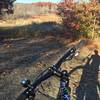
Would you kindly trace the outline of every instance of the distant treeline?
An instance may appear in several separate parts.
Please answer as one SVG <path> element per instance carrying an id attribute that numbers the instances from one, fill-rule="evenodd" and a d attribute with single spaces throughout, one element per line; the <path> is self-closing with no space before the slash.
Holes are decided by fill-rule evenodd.
<path id="1" fill-rule="evenodd" d="M 57 5 L 50 5 L 46 6 L 48 5 L 44 6 L 32 4 L 27 4 L 15 3 L 14 8 L 14 14 L 10 15 L 7 15 L 8 18 L 16 19 L 19 18 L 26 18 L 31 17 L 35 15 L 46 14 L 52 13 L 56 13 L 57 11 Z"/>

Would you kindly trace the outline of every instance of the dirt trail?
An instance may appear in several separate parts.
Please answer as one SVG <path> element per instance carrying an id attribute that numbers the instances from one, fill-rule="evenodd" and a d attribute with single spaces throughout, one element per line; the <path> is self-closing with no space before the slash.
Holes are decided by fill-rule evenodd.
<path id="1" fill-rule="evenodd" d="M 1 44 L 0 45 L 0 100 L 15 100 L 15 99 L 19 94 L 22 89 L 19 82 L 22 79 L 26 77 L 32 80 L 34 79 L 34 77 L 46 68 L 54 64 L 64 52 L 68 49 L 67 45 L 64 45 L 59 39 L 51 37 L 46 37 L 48 38 L 40 39 L 28 39 L 10 40 L 5 42 Z M 93 94 L 94 95 L 91 95 L 92 100 L 99 100 L 98 92 L 96 89 L 97 86 L 98 88 L 97 79 L 97 73 L 98 71 L 93 68 L 92 69 L 89 67 L 83 67 L 83 63 L 82 59 L 86 56 L 83 56 L 81 53 L 80 57 L 76 58 L 69 62 L 65 62 L 62 66 L 63 69 L 67 69 L 70 72 L 71 76 L 70 85 L 72 89 L 72 93 L 71 94 L 72 100 L 78 99 L 76 100 L 81 100 L 85 99 L 83 97 L 86 96 L 87 98 L 86 100 L 91 100 L 89 99 L 91 93 L 90 88 L 92 88 Z M 59 85 L 57 80 L 58 79 L 52 78 L 50 80 L 52 84 L 50 88 L 52 92 L 48 92 L 51 96 L 55 96 L 56 95 L 52 95 L 57 93 L 57 87 Z M 43 100 L 48 100 L 47 98 L 45 99 L 40 99 Z M 91 83 L 91 79 L 93 84 L 89 84 Z M 48 84 L 44 84 L 47 86 L 48 88 Z M 87 85 L 90 85 L 90 87 L 87 87 Z M 82 95 L 84 96 L 82 97 L 79 96 Z M 54 84 L 57 83 L 57 86 Z M 91 76 L 95 76 L 94 78 Z M 53 99 L 48 98 L 51 100 Z M 86 81 L 86 85 L 85 83 Z"/>
<path id="2" fill-rule="evenodd" d="M 48 38 L 40 39 L 28 39 L 12 40 L 8 40 L 0 44 L 0 100 L 15 100 L 12 98 L 15 98 L 18 93 L 19 90 L 20 92 L 20 85 L 19 83 L 23 76 L 24 77 L 28 77 L 33 79 L 36 74 L 37 74 L 45 68 L 53 64 L 56 59 L 57 61 L 57 55 L 62 47 L 63 49 L 64 47 L 64 46 L 60 41 L 53 39 L 55 38 L 49 37 Z"/>
<path id="3" fill-rule="evenodd" d="M 6 69 L 9 68 L 7 69 L 19 68 L 24 66 L 24 67 L 26 66 L 27 67 L 29 66 L 34 62 L 44 56 L 49 53 L 50 54 L 51 52 L 51 55 L 54 51 L 55 50 L 60 49 L 63 45 L 56 40 L 56 41 L 53 40 L 49 38 L 45 38 L 47 39 L 35 40 L 31 40 L 33 39 L 29 40 L 31 39 L 27 40 L 26 39 L 19 41 L 9 41 L 8 44 L 4 45 L 1 45 L 0 54 L 0 70 L 2 70 L 6 68 Z"/>

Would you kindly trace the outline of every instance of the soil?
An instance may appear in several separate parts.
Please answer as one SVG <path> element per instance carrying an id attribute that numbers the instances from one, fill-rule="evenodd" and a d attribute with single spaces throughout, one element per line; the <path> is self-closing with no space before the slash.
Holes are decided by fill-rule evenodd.
<path id="1" fill-rule="evenodd" d="M 61 41 L 61 38 L 49 37 L 45 37 L 47 38 L 38 39 L 26 38 L 20 39 L 16 39 L 3 41 L 0 45 L 0 100 L 16 100 L 17 96 L 21 93 L 23 89 L 21 85 L 20 86 L 20 82 L 23 78 L 27 78 L 33 81 L 36 76 L 45 69 L 51 66 L 57 62 L 60 57 L 64 54 L 69 47 L 67 44 Z M 89 49 L 90 47 L 92 48 L 90 44 L 90 46 L 89 48 L 85 47 L 80 49 L 80 54 L 79 56 L 74 58 L 73 60 L 66 62 L 63 63 L 61 68 L 64 69 L 68 70 L 68 71 L 70 74 L 70 78 L 71 96 L 71 100 L 100 100 L 100 82 L 99 78 L 98 71 L 100 71 L 99 65 L 100 65 L 97 61 L 99 62 L 100 60 L 100 56 L 96 56 L 98 57 L 96 58 L 93 58 L 95 65 L 90 65 L 85 62 L 83 62 L 84 58 L 86 58 L 89 53 L 90 53 Z M 43 83 L 43 85 L 46 91 L 45 93 L 50 95 L 46 97 L 42 95 L 37 94 L 36 100 L 46 100 L 54 100 L 56 97 L 58 91 L 59 83 L 59 79 L 55 77 L 56 78 L 51 78 L 47 81 Z M 90 57 L 95 53 L 92 53 L 88 56 Z"/>

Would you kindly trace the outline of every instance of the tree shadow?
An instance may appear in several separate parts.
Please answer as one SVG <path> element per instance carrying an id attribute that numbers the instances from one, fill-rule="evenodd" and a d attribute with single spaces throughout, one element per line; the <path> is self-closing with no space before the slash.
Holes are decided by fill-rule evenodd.
<path id="1" fill-rule="evenodd" d="M 83 70 L 81 78 L 79 85 L 76 90 L 76 100 L 100 100 L 100 94 L 99 96 L 100 90 L 100 84 L 98 80 L 98 74 L 100 63 L 100 57 L 97 50 L 95 50 L 94 53 L 94 55 L 90 55 L 92 56 L 86 60 L 88 61 L 86 63 L 83 67 L 81 66 L 79 66 L 72 70 L 72 72 L 71 70 L 69 74 L 71 74 L 78 69 L 81 69 L 82 68 Z"/>
<path id="2" fill-rule="evenodd" d="M 44 38 L 46 39 L 37 40 L 37 41 L 32 39 L 22 40 L 21 41 L 19 40 L 10 41 L 12 45 L 12 47 L 7 50 L 3 50 L 5 51 L 3 52 L 4 51 L 0 52 L 0 73 L 4 72 L 2 71 L 7 69 L 9 70 L 16 69 L 14 68 L 30 67 L 32 64 L 40 59 L 45 58 L 51 55 L 56 53 L 56 50 L 58 50 L 63 47 L 65 46 L 57 40 L 55 40 L 52 38 Z"/>
<path id="3" fill-rule="evenodd" d="M 32 23 L 28 25 L 17 26 L 11 27 L 0 27 L 0 48 L 1 48 L 4 47 L 4 48 L 0 54 L 0 69 L 7 69 L 7 68 L 11 70 L 12 69 L 19 67 L 19 68 L 23 66 L 25 67 L 29 66 L 34 62 L 41 58 L 44 54 L 45 52 L 48 53 L 54 50 L 61 49 L 59 48 L 63 47 L 63 44 L 56 40 L 52 39 L 45 39 L 50 36 L 51 36 L 55 38 L 56 37 L 63 34 L 62 31 L 61 26 L 62 28 L 61 24 L 59 24 L 55 22 L 44 22 L 42 23 Z M 4 45 L 8 46 L 11 45 L 11 49 L 10 47 L 9 49 L 5 47 L 4 46 Z M 34 38 L 34 37 L 38 38 L 36 42 Z M 40 37 L 42 37 L 42 41 L 39 40 L 41 40 Z M 0 71 L 1 73 L 2 71 L 2 70 Z M 5 51 L 6 52 L 2 52 L 4 51 Z M 17 41 L 16 39 L 17 37 Z M 12 39 L 14 40 L 11 40 Z"/>
<path id="4" fill-rule="evenodd" d="M 38 23 L 34 22 L 30 24 L 26 25 L 21 25 L 23 26 L 18 25 L 20 26 L 16 26 L 8 27 L 10 26 L 6 27 L 0 27 L 0 40 L 2 40 L 6 38 L 12 38 L 27 37 L 38 37 L 36 36 L 40 37 L 38 36 L 42 37 L 50 35 L 57 36 L 58 35 L 62 35 L 63 34 L 62 29 L 62 25 L 52 21 L 53 22 L 48 22 Z"/>

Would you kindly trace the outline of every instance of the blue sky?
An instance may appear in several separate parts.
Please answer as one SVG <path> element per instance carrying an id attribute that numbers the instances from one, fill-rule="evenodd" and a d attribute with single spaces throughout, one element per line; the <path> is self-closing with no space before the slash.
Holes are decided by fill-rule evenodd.
<path id="1" fill-rule="evenodd" d="M 39 2 L 58 2 L 62 0 L 16 0 L 16 2 L 21 3 L 26 3 Z"/>

